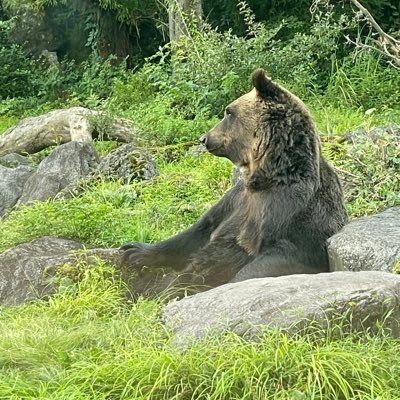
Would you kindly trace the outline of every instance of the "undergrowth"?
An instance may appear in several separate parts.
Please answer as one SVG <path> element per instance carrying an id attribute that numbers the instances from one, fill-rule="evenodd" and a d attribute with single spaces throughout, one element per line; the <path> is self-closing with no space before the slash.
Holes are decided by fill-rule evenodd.
<path id="1" fill-rule="evenodd" d="M 234 334 L 228 334 L 223 337 L 210 337 L 191 346 L 184 351 L 173 347 L 171 334 L 160 322 L 161 303 L 140 299 L 134 303 L 127 303 L 123 298 L 124 288 L 111 268 L 99 263 L 96 267 L 87 268 L 79 282 L 46 301 L 39 301 L 22 306 L 0 309 L 0 399 L 89 399 L 93 400 L 128 399 L 158 400 L 201 399 L 251 399 L 255 400 L 274 399 L 317 399 L 321 400 L 340 399 L 371 399 L 394 400 L 399 398 L 400 384 L 397 378 L 400 372 L 399 352 L 400 342 L 381 332 L 374 336 L 364 332 L 355 332 L 338 336 L 328 331 L 306 336 L 291 336 L 278 330 L 266 330 L 259 342 L 247 342 Z"/>
<path id="2" fill-rule="evenodd" d="M 342 156 L 335 163 L 344 183 L 346 204 L 351 216 L 356 216 L 373 214 L 390 207 L 400 205 L 400 139 L 393 136 L 382 134 L 376 138 L 372 138 L 367 135 L 356 139 L 356 143 L 343 145 Z"/>

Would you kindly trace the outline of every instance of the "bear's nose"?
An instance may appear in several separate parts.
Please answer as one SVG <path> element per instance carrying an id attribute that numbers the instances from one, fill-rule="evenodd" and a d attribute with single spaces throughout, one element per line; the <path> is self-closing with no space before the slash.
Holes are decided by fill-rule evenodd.
<path id="1" fill-rule="evenodd" d="M 200 143 L 205 146 L 207 143 L 207 135 L 202 135 L 199 140 Z"/>

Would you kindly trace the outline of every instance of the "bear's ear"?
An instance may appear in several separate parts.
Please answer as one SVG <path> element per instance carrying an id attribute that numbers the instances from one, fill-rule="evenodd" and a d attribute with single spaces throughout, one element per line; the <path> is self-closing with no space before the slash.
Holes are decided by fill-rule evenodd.
<path id="1" fill-rule="evenodd" d="M 256 88 L 258 95 L 264 98 L 268 98 L 277 99 L 281 96 L 282 91 L 278 84 L 274 83 L 271 78 L 267 77 L 263 69 L 258 69 L 253 72 L 252 79 L 253 86 Z"/>

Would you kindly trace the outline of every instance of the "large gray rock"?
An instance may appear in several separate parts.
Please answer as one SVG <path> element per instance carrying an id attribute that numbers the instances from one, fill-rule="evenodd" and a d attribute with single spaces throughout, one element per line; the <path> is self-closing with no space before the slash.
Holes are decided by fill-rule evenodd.
<path id="1" fill-rule="evenodd" d="M 25 184 L 28 179 L 33 173 L 33 169 L 29 167 L 25 166 L 21 166 L 17 168 L 8 168 L 0 165 L 0 217 L 4 215 L 8 209 L 12 208 L 17 202 L 23 192 L 23 188 Z"/>
<path id="2" fill-rule="evenodd" d="M 224 285 L 203 293 L 197 294 L 169 304 L 164 309 L 162 318 L 167 327 L 173 331 L 176 345 L 185 345 L 196 339 L 204 338 L 210 333 L 217 334 L 230 331 L 249 339 L 255 339 L 266 328 L 279 328 L 294 333 L 302 329 L 312 321 L 325 328 L 330 318 L 343 315 L 350 309 L 353 316 L 347 320 L 355 329 L 375 327 L 377 321 L 384 321 L 385 327 L 392 330 L 392 334 L 397 338 L 400 334 L 400 276 L 382 272 L 336 272 L 311 275 L 294 275 L 275 278 L 262 278 Z M 384 318 L 390 310 L 393 310 L 390 318 Z"/>
<path id="3" fill-rule="evenodd" d="M 328 240 L 328 251 L 330 267 L 331 271 L 339 271 L 343 270 L 358 271 L 367 270 L 386 271 L 390 272 L 400 259 L 400 207 L 394 207 L 375 215 L 357 219 L 346 225 L 343 229 Z"/>
<path id="4" fill-rule="evenodd" d="M 148 180 L 158 175 L 157 165 L 154 159 L 146 152 L 133 144 L 125 144 L 114 150 L 101 160 L 94 174 L 103 178 L 113 180 L 121 180 L 126 183 L 130 183 L 136 180 Z"/>
<path id="5" fill-rule="evenodd" d="M 54 279 L 59 268 L 68 264 L 68 274 L 77 274 L 77 265 L 84 261 L 89 265 L 95 264 L 99 258 L 110 265 L 118 265 L 120 255 L 118 249 L 91 249 L 83 251 L 83 245 L 75 241 L 52 237 L 44 237 L 19 245 L 0 254 L 0 304 L 8 306 L 20 304 L 32 300 L 49 296 L 58 290 L 58 281 Z M 66 273 L 64 268 L 63 276 Z"/>
<path id="6" fill-rule="evenodd" d="M 18 204 L 23 204 L 37 200 L 43 201 L 52 198 L 63 189 L 69 185 L 84 177 L 93 169 L 98 165 L 98 156 L 91 143 L 70 142 L 56 148 L 53 152 L 40 163 L 35 173 L 28 178 L 20 198 Z"/>
<path id="7" fill-rule="evenodd" d="M 22 165 L 27 166 L 29 166 L 29 160 L 25 157 L 19 154 L 15 153 L 10 153 L 0 157 L 0 165 L 10 168 L 15 168 Z"/>
<path id="8" fill-rule="evenodd" d="M 400 126 L 396 124 L 390 124 L 382 127 L 377 127 L 370 129 L 361 129 L 346 133 L 342 137 L 340 142 L 347 141 L 353 144 L 366 142 L 364 141 L 368 140 L 374 142 L 378 140 L 382 137 L 390 137 L 394 143 L 400 143 Z"/>
<path id="9" fill-rule="evenodd" d="M 158 175 L 158 169 L 155 160 L 145 151 L 131 143 L 125 144 L 112 151 L 101 160 L 96 169 L 91 172 L 86 178 L 68 186 L 56 197 L 65 199 L 81 195 L 93 182 L 106 180 L 117 181 L 126 184 L 132 183 L 134 181 L 151 179 Z M 113 192 L 113 196 L 117 196 L 122 194 L 132 199 L 136 198 L 136 193 L 131 190 L 127 191 L 123 186 L 120 191 Z"/>
<path id="10" fill-rule="evenodd" d="M 83 246 L 79 243 L 74 241 L 49 237 L 44 237 L 18 246 L 0 254 L 0 304 L 9 306 L 20 304 L 27 301 L 43 297 L 55 291 L 56 289 L 53 280 L 57 267 L 73 260 L 74 256 L 71 255 L 71 251 L 81 249 Z"/>

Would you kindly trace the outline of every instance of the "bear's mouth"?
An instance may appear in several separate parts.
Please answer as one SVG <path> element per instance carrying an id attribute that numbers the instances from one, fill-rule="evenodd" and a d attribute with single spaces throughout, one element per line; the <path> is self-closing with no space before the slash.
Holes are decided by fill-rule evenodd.
<path id="1" fill-rule="evenodd" d="M 227 156 L 223 145 L 219 145 L 221 146 L 211 147 L 206 146 L 207 151 L 216 156 L 222 157 L 226 157 Z"/>

